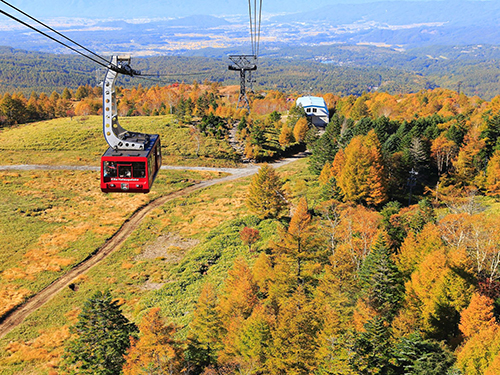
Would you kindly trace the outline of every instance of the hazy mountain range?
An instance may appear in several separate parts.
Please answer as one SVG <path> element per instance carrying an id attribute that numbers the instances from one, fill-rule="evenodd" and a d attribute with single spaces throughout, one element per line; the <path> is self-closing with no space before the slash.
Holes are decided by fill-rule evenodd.
<path id="1" fill-rule="evenodd" d="M 342 44 L 368 44 L 400 48 L 409 48 L 433 45 L 464 45 L 483 44 L 500 45 L 500 1 L 388 1 L 357 4 L 350 3 L 340 4 L 336 1 L 320 0 L 310 4 L 297 0 L 276 0 L 262 5 L 264 16 L 261 28 L 261 40 L 262 51 L 288 46 Z M 65 16 L 50 21 L 53 26 L 72 38 L 101 53 L 129 53 L 135 55 L 179 54 L 189 51 L 211 48 L 249 53 L 248 2 L 219 0 L 208 2 L 191 0 L 175 3 L 168 1 L 147 1 L 143 3 L 111 0 L 100 4 L 93 1 L 73 0 L 68 1 L 52 0 L 47 2 L 58 7 L 35 7 L 30 14 L 45 17 Z M 12 22 L 3 21 L 0 25 L 0 45 L 35 50 L 66 53 L 65 48 Z M 16 5 L 28 11 L 34 2 L 18 1 Z M 187 8 L 196 13 L 183 17 L 170 17 L 174 14 L 188 14 Z M 282 10 L 280 15 L 270 14 Z"/>

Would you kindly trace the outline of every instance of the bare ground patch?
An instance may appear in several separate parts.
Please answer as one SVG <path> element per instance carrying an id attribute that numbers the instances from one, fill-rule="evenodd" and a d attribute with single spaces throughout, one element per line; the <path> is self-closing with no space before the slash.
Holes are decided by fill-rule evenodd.
<path id="1" fill-rule="evenodd" d="M 183 238 L 179 235 L 174 233 L 168 233 L 157 238 L 152 244 L 148 245 L 142 253 L 135 257 L 135 260 L 143 260 L 160 258 L 168 262 L 179 262 L 187 251 L 198 244 L 200 240 L 194 239 L 189 239 Z"/>

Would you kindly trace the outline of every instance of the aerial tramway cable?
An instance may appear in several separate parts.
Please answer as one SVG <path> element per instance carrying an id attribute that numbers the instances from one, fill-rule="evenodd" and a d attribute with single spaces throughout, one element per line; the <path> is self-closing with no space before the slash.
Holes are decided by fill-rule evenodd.
<path id="1" fill-rule="evenodd" d="M 5 1 L 6 0 L 0 0 L 0 2 L 10 7 L 23 15 L 53 32 L 57 35 L 72 43 L 95 57 L 92 57 L 65 43 L 52 36 L 5 11 L 0 9 L 0 13 L 25 26 L 59 44 L 107 69 L 111 69 L 122 74 L 143 79 L 161 83 L 170 83 L 159 79 L 154 80 L 142 77 L 190 76 L 207 74 L 211 71 L 204 72 L 161 74 L 142 74 L 129 68 L 125 70 L 123 67 L 114 65 L 107 59 L 99 55 L 82 45 L 33 17 L 27 13 Z"/>
<path id="2" fill-rule="evenodd" d="M 0 13 L 33 30 L 54 41 L 75 52 L 81 55 L 106 68 L 110 67 L 108 65 L 89 56 L 68 45 L 53 37 L 31 25 L 6 12 L 0 9 Z"/>
<path id="3" fill-rule="evenodd" d="M 0 0 L 3 3 L 20 13 L 32 20 L 43 26 L 51 31 L 67 40 L 81 48 L 89 53 L 94 56 L 102 60 L 103 60 L 106 65 L 109 63 L 108 60 L 88 49 L 82 45 L 71 39 L 44 23 L 36 19 L 20 9 L 7 2 L 3 0 Z"/>
<path id="4" fill-rule="evenodd" d="M 257 0 L 254 0 L 253 11 L 252 10 L 252 0 L 248 0 L 249 16 L 250 34 L 250 38 L 252 50 L 252 54 L 257 58 L 259 53 L 260 35 L 261 30 L 262 12 L 262 0 L 259 0 L 259 4 L 257 6 Z"/>
<path id="5" fill-rule="evenodd" d="M 261 29 L 262 11 L 262 0 L 260 0 L 259 15 L 259 25 L 257 35 L 257 45 L 256 56 L 258 56 L 260 51 L 259 52 L 260 44 L 260 37 Z"/>

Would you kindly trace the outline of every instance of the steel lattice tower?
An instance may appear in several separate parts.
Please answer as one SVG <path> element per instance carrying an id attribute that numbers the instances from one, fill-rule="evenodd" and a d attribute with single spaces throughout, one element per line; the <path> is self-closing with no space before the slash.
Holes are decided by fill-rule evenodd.
<path id="1" fill-rule="evenodd" d="M 249 110 L 250 106 L 248 98 L 246 92 L 246 84 L 250 82 L 250 91 L 252 88 L 252 83 L 251 72 L 257 70 L 256 59 L 257 59 L 255 55 L 230 55 L 229 58 L 233 63 L 233 65 L 229 65 L 227 69 L 234 71 L 240 71 L 240 89 L 238 101 L 237 108 L 246 108 Z"/>

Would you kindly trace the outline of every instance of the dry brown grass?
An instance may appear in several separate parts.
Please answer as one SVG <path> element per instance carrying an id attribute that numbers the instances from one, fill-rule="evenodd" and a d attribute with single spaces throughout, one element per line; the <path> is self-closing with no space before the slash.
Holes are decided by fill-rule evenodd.
<path id="1" fill-rule="evenodd" d="M 40 332 L 40 335 L 34 339 L 29 341 L 14 341 L 9 343 L 5 348 L 8 355 L 1 360 L 3 365 L 13 364 L 23 362 L 33 362 L 42 363 L 46 370 L 57 368 L 60 362 L 62 354 L 64 350 L 64 343 L 70 336 L 68 325 L 61 328 Z"/>
<path id="2" fill-rule="evenodd" d="M 0 179 L 3 183 L 1 194 L 11 199 L 3 201 L 5 216 L 0 222 L 3 267 L 0 267 L 0 315 L 22 302 L 26 297 L 43 288 L 50 280 L 46 273 L 51 273 L 51 278 L 58 277 L 52 273 L 57 273 L 81 260 L 104 243 L 106 239 L 112 236 L 132 213 L 155 197 L 158 193 L 142 194 L 104 194 L 99 190 L 99 173 L 88 171 L 38 171 L 0 172 Z M 13 227 L 26 226 L 33 226 L 32 233 L 42 232 L 37 236 L 23 240 L 21 247 L 11 244 L 16 236 L 11 230 L 2 230 L 13 223 Z M 167 184 L 159 188 L 165 190 L 174 190 L 175 186 Z M 36 227 L 47 227 L 51 230 L 41 231 Z M 209 173 L 202 173 L 206 177 L 214 177 Z"/>
<path id="3" fill-rule="evenodd" d="M 30 294 L 29 290 L 25 288 L 22 288 L 14 284 L 2 285 L 0 292 L 0 315 L 2 315 L 18 304 L 22 303 L 26 296 Z"/>

